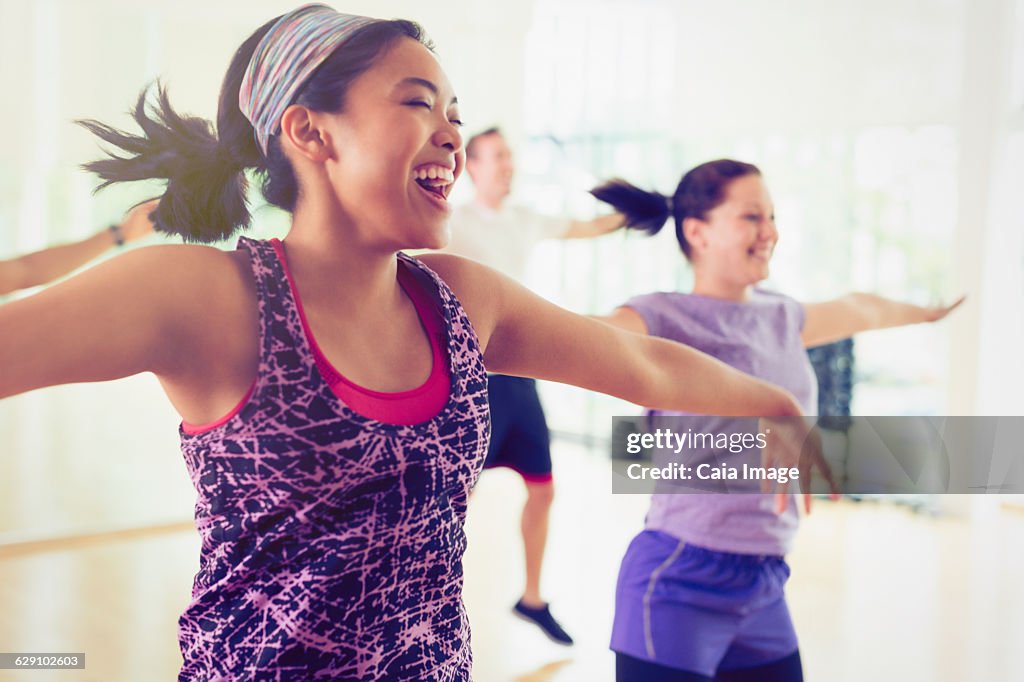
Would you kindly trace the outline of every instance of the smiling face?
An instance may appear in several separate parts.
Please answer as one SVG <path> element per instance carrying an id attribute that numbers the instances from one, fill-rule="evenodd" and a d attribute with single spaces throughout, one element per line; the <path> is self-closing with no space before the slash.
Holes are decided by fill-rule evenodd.
<path id="1" fill-rule="evenodd" d="M 693 263 L 696 275 L 710 277 L 743 288 L 757 283 L 768 277 L 770 260 L 778 238 L 774 217 L 774 206 L 761 175 L 749 174 L 733 180 L 728 184 L 723 201 L 707 213 L 705 221 L 688 217 L 686 228 L 693 251 Z"/>
<path id="2" fill-rule="evenodd" d="M 359 240 L 390 249 L 413 248 L 440 248 L 448 242 L 447 222 L 451 210 L 447 198 L 465 163 L 457 102 L 449 81 L 432 53 L 416 40 L 402 38 L 377 59 L 376 63 L 352 83 L 340 113 L 313 113 L 329 150 L 324 165 L 339 210 L 356 229 Z"/>
<path id="3" fill-rule="evenodd" d="M 473 146 L 473 156 L 467 160 L 467 168 L 477 193 L 487 200 L 498 204 L 510 194 L 512 180 L 514 173 L 514 163 L 511 149 L 502 134 L 497 131 L 477 137 Z"/>

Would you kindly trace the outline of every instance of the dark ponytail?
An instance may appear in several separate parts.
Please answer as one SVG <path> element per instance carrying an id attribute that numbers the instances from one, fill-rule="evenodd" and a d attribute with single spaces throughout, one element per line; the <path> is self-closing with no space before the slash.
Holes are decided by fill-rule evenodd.
<path id="1" fill-rule="evenodd" d="M 94 120 L 78 121 L 82 126 L 125 155 L 109 152 L 110 157 L 84 164 L 83 168 L 96 173 L 103 180 L 96 192 L 114 183 L 156 178 L 167 179 L 166 190 L 154 215 L 155 228 L 164 233 L 181 235 L 188 242 L 213 242 L 228 238 L 238 230 L 247 228 L 252 221 L 245 200 L 247 185 L 243 169 L 259 166 L 261 156 L 255 143 L 253 128 L 238 109 L 237 98 L 242 76 L 258 41 L 276 19 L 256 30 L 236 52 L 228 69 L 221 92 L 217 134 L 209 120 L 178 114 L 171 106 L 166 89 L 158 84 L 156 101 L 147 106 L 149 86 L 140 93 L 132 115 L 142 132 L 136 136 Z M 225 108 L 233 84 L 234 102 Z"/>
<path id="2" fill-rule="evenodd" d="M 641 230 L 651 235 L 658 233 L 671 215 L 670 199 L 658 192 L 642 190 L 621 179 L 613 179 L 591 190 L 591 194 L 599 200 L 610 205 L 626 217 L 625 227 Z"/>
<path id="3" fill-rule="evenodd" d="M 627 226 L 654 234 L 659 231 L 669 216 L 674 218 L 677 242 L 688 259 L 691 255 L 691 248 L 683 229 L 684 219 L 693 217 L 706 221 L 708 212 L 723 202 L 729 184 L 734 180 L 749 175 L 760 175 L 760 170 L 754 165 L 728 159 L 721 159 L 702 164 L 692 169 L 681 178 L 673 196 L 669 198 L 658 193 L 641 190 L 622 180 L 612 180 L 590 191 L 596 198 L 610 205 L 626 216 Z"/>
<path id="4" fill-rule="evenodd" d="M 124 155 L 111 151 L 108 158 L 84 164 L 84 168 L 98 174 L 103 181 L 97 191 L 113 183 L 158 178 L 167 179 L 167 189 L 154 215 L 156 227 L 162 232 L 181 235 L 186 241 L 213 242 L 231 237 L 238 229 L 249 228 L 251 218 L 245 201 L 247 184 L 243 170 L 252 168 L 261 179 L 261 189 L 268 202 L 287 211 L 293 211 L 300 191 L 292 166 L 281 149 L 278 135 L 271 136 L 266 157 L 255 143 L 253 127 L 238 108 L 240 85 L 257 44 L 279 17 L 262 25 L 236 51 L 225 75 L 219 99 L 216 134 L 211 123 L 205 119 L 179 115 L 169 104 L 166 89 L 158 85 L 156 102 L 147 107 L 148 86 L 141 92 L 132 115 L 143 133 L 135 136 L 91 119 L 78 122 Z M 376 22 L 359 29 L 326 60 L 300 90 L 293 101 L 318 111 L 341 111 L 349 84 L 368 69 L 389 46 L 402 37 L 412 38 L 431 48 L 418 24 L 402 20 Z"/>

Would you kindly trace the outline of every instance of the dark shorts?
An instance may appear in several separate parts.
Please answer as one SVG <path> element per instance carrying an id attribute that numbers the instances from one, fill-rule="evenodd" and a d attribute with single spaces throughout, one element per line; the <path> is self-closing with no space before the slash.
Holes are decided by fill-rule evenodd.
<path id="1" fill-rule="evenodd" d="M 516 471 L 528 482 L 546 482 L 552 479 L 552 469 L 549 432 L 534 380 L 502 375 L 490 375 L 488 379 L 488 392 L 490 405 L 492 428 L 489 448 L 484 468 L 507 467 Z"/>

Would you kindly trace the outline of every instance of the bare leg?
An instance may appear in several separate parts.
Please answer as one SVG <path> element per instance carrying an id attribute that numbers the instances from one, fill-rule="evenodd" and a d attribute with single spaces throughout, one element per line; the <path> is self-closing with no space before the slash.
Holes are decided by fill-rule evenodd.
<path id="1" fill-rule="evenodd" d="M 526 573 L 526 585 L 522 599 L 514 606 L 514 612 L 521 617 L 538 625 L 548 637 L 557 643 L 565 645 L 573 645 L 573 640 L 553 617 L 547 603 L 542 600 L 540 590 L 541 572 L 547 537 L 550 510 L 555 490 L 551 481 L 545 482 L 527 482 L 527 501 L 524 507 L 521 524 L 521 528 L 524 542 Z"/>
<path id="2" fill-rule="evenodd" d="M 541 597 L 540 586 L 542 567 L 548 533 L 550 511 L 554 495 L 554 484 L 550 480 L 543 482 L 526 482 L 527 492 L 527 500 L 524 506 L 521 522 L 521 530 L 524 544 L 526 580 L 522 603 L 530 608 L 541 608 L 545 603 Z"/>

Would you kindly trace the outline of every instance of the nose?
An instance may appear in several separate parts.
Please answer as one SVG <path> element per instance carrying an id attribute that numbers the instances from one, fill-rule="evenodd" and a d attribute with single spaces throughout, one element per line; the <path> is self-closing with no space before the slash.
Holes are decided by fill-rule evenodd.
<path id="1" fill-rule="evenodd" d="M 462 135 L 459 126 L 446 119 L 439 126 L 431 138 L 431 142 L 438 147 L 445 149 L 453 155 L 455 164 L 454 173 L 455 178 L 459 177 L 465 165 L 465 160 L 464 145 Z"/>
<path id="2" fill-rule="evenodd" d="M 768 217 L 762 221 L 759 237 L 762 241 L 768 241 L 777 242 L 778 238 L 778 232 L 774 217 Z"/>
<path id="3" fill-rule="evenodd" d="M 445 119 L 433 136 L 433 143 L 438 146 L 455 153 L 461 152 L 463 148 L 463 141 L 461 132 L 458 126 Z"/>

